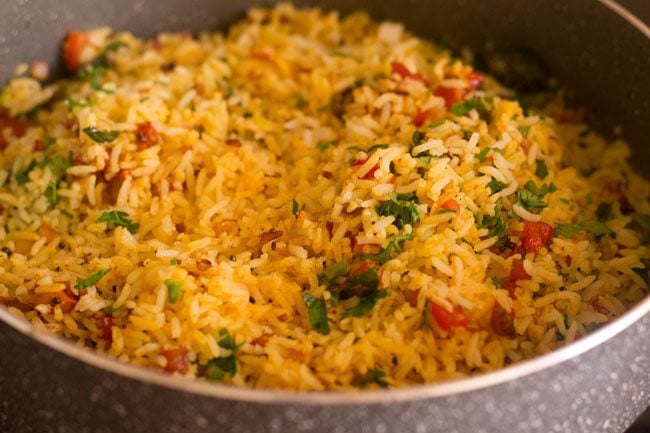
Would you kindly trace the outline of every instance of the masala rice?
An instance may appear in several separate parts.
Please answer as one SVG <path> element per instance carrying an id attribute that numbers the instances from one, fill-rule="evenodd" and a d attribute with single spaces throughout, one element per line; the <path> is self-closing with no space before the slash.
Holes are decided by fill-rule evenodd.
<path id="1" fill-rule="evenodd" d="M 2 92 L 4 149 L 0 155 L 0 301 L 38 328 L 55 333 L 125 362 L 242 386 L 310 390 L 405 386 L 484 372 L 552 350 L 619 316 L 647 294 L 649 184 L 626 165 L 629 149 L 621 140 L 606 142 L 557 101 L 537 113 L 523 110 L 504 88 L 432 44 L 412 36 L 395 22 L 375 23 L 363 12 L 346 16 L 283 4 L 271 9 L 255 9 L 225 34 L 162 34 L 152 41 L 104 29 L 88 31 L 78 61 L 87 64 L 75 78 L 44 85 L 31 78 L 17 77 Z M 551 227 L 555 235 L 531 248 L 528 227 Z"/>

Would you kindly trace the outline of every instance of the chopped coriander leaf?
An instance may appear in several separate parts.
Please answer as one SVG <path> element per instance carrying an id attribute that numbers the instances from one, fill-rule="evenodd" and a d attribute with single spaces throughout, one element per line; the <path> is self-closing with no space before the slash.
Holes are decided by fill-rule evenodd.
<path id="1" fill-rule="evenodd" d="M 539 159 L 537 160 L 536 161 L 536 168 L 535 175 L 541 179 L 545 179 L 549 172 L 548 173 L 548 168 L 545 161 L 540 159 Z"/>
<path id="2" fill-rule="evenodd" d="M 421 144 L 425 137 L 425 135 L 422 131 L 418 130 L 415 130 L 412 135 L 411 146 L 410 145 L 411 150 L 412 148 Z"/>
<path id="3" fill-rule="evenodd" d="M 487 185 L 490 189 L 491 190 L 491 194 L 494 194 L 503 190 L 506 186 L 506 184 L 497 180 L 493 176 L 490 181 Z"/>
<path id="4" fill-rule="evenodd" d="M 433 158 L 431 155 L 422 155 L 417 157 L 424 165 L 428 166 L 431 162 Z"/>
<path id="5" fill-rule="evenodd" d="M 35 160 L 31 160 L 31 162 L 24 168 L 19 171 L 15 176 L 18 185 L 23 185 L 29 181 L 29 174 L 36 166 L 36 162 Z"/>
<path id="6" fill-rule="evenodd" d="M 293 215 L 297 217 L 297 214 L 299 210 L 299 206 L 298 202 L 294 199 L 292 201 L 292 211 Z"/>
<path id="7" fill-rule="evenodd" d="M 219 336 L 220 338 L 218 342 L 218 345 L 223 348 L 228 350 L 235 351 L 239 348 L 238 347 L 235 340 L 226 328 L 225 328 L 220 331 Z"/>
<path id="8" fill-rule="evenodd" d="M 331 140 L 327 141 L 318 142 L 317 147 L 321 152 L 324 152 L 337 142 L 335 141 L 337 140 Z"/>
<path id="9" fill-rule="evenodd" d="M 113 93 L 103 87 L 101 83 L 101 79 L 105 72 L 106 72 L 107 66 L 104 62 L 91 62 L 85 66 L 77 72 L 77 77 L 79 80 L 88 82 L 93 90 L 99 91 L 103 91 L 107 93 Z"/>
<path id="10" fill-rule="evenodd" d="M 504 279 L 496 277 L 492 277 L 491 279 L 493 283 L 496 287 L 501 287 L 504 281 Z"/>
<path id="11" fill-rule="evenodd" d="M 359 257 L 365 260 L 372 260 L 377 262 L 381 264 L 384 264 L 391 259 L 391 255 L 392 251 L 401 252 L 401 248 L 400 243 L 407 240 L 412 240 L 414 236 L 413 234 L 397 236 L 391 240 L 383 251 L 379 253 L 374 255 L 364 254 L 359 254 Z M 453 210 L 444 210 L 447 211 L 456 212 Z"/>
<path id="12" fill-rule="evenodd" d="M 387 216 L 391 215 L 395 216 L 394 224 L 401 229 L 408 224 L 412 225 L 416 223 L 420 220 L 420 215 L 417 206 L 418 201 L 416 194 L 397 195 L 393 193 L 388 201 L 382 202 L 376 209 L 379 216 Z"/>
<path id="13" fill-rule="evenodd" d="M 435 128 L 439 126 L 440 126 L 446 122 L 446 119 L 439 119 L 437 120 L 432 122 L 426 127 L 431 128 Z"/>
<path id="14" fill-rule="evenodd" d="M 389 147 L 389 145 L 387 144 L 375 144 L 366 150 L 367 155 L 368 154 L 370 154 L 376 150 L 381 149 L 385 149 Z"/>
<path id="15" fill-rule="evenodd" d="M 348 285 L 351 287 L 362 287 L 367 290 L 374 291 L 378 288 L 379 283 L 379 279 L 378 275 L 377 270 L 373 267 L 362 273 L 350 276 L 348 280 Z"/>
<path id="16" fill-rule="evenodd" d="M 480 163 L 485 162 L 487 154 L 491 149 L 489 147 L 482 150 L 478 153 L 477 152 L 476 157 L 479 161 Z"/>
<path id="17" fill-rule="evenodd" d="M 299 109 L 303 108 L 307 106 L 307 102 L 302 95 L 298 94 L 296 94 L 295 97 L 295 107 Z"/>
<path id="18" fill-rule="evenodd" d="M 478 229 L 487 228 L 488 230 L 488 238 L 497 237 L 498 239 L 494 246 L 501 247 L 507 240 L 507 235 L 508 225 L 503 219 L 501 207 L 499 204 L 495 209 L 494 215 L 488 216 L 484 216 L 480 214 L 476 215 Z"/>
<path id="19" fill-rule="evenodd" d="M 517 199 L 517 204 L 532 212 L 540 211 L 548 206 L 547 202 L 543 200 L 544 196 L 548 193 L 556 190 L 556 187 L 552 183 L 548 185 L 544 183 L 539 189 L 532 180 L 530 180 L 525 184 L 523 189 L 519 189 L 516 193 Z"/>
<path id="20" fill-rule="evenodd" d="M 252 113 L 247 111 L 243 113 L 243 117 L 246 119 L 254 117 Z"/>
<path id="21" fill-rule="evenodd" d="M 61 208 L 60 213 L 70 219 L 73 219 L 74 217 L 72 213 L 66 209 L 62 209 Z"/>
<path id="22" fill-rule="evenodd" d="M 641 263 L 643 264 L 643 268 L 637 268 L 633 269 L 646 283 L 650 283 L 650 260 L 646 259 L 641 259 Z"/>
<path id="23" fill-rule="evenodd" d="M 69 98 L 68 98 L 64 100 L 64 104 L 65 104 L 69 111 L 71 111 L 76 107 L 78 107 L 82 108 L 87 107 L 91 105 L 88 101 L 82 100 L 77 100 Z"/>
<path id="24" fill-rule="evenodd" d="M 376 291 L 369 295 L 360 299 L 359 303 L 355 306 L 345 311 L 341 315 L 341 319 L 344 319 L 348 317 L 361 317 L 371 310 L 374 307 L 378 300 L 388 296 L 388 290 L 380 290 Z"/>
<path id="25" fill-rule="evenodd" d="M 178 281 L 166 279 L 164 283 L 168 290 L 168 301 L 170 304 L 174 304 L 180 296 L 181 290 L 181 283 Z"/>
<path id="26" fill-rule="evenodd" d="M 59 201 L 58 190 L 58 182 L 53 180 L 49 182 L 49 183 L 46 189 L 43 194 L 48 201 L 50 207 L 54 207 Z"/>
<path id="27" fill-rule="evenodd" d="M 600 203 L 595 213 L 599 221 L 604 222 L 610 219 L 612 215 L 612 212 L 613 208 L 611 204 L 603 202 L 604 203 Z"/>
<path id="28" fill-rule="evenodd" d="M 83 132 L 94 141 L 98 143 L 109 143 L 115 140 L 119 136 L 119 131 L 102 131 L 93 126 L 83 128 Z"/>
<path id="29" fill-rule="evenodd" d="M 177 266 L 180 264 L 180 260 L 177 258 L 172 258 L 170 261 L 170 265 Z"/>
<path id="30" fill-rule="evenodd" d="M 237 373 L 237 351 L 238 347 L 227 329 L 222 329 L 219 334 L 220 338 L 219 343 L 218 341 L 219 346 L 232 352 L 231 355 L 212 358 L 202 369 L 203 370 L 203 374 L 209 381 L 222 381 L 227 375 L 232 376 Z"/>
<path id="31" fill-rule="evenodd" d="M 56 142 L 56 138 L 55 138 L 51 136 L 47 135 L 43 138 L 44 150 L 47 150 L 50 146 Z"/>
<path id="32" fill-rule="evenodd" d="M 318 277 L 319 284 L 324 284 L 328 285 L 335 282 L 340 278 L 346 275 L 348 271 L 348 265 L 346 261 L 341 261 L 336 263 L 325 268 L 322 273 L 319 274 Z"/>
<path id="33" fill-rule="evenodd" d="M 68 168 L 72 165 L 70 161 L 58 154 L 56 154 L 51 157 L 44 159 L 41 164 L 41 165 L 49 168 L 53 176 L 59 179 L 63 176 Z"/>
<path id="34" fill-rule="evenodd" d="M 587 232 L 593 235 L 596 240 L 607 234 L 614 237 L 614 233 L 608 225 L 600 221 L 582 221 L 584 222 L 573 224 L 558 224 L 554 231 L 554 235 L 567 238 L 571 238 L 583 231 Z"/>
<path id="35" fill-rule="evenodd" d="M 303 293 L 303 299 L 307 308 L 309 321 L 313 329 L 323 335 L 328 335 L 330 331 L 327 315 L 326 304 L 323 299 L 315 297 L 309 293 Z"/>
<path id="36" fill-rule="evenodd" d="M 358 388 L 363 388 L 372 383 L 376 384 L 383 389 L 387 389 L 389 386 L 385 379 L 386 373 L 381 370 L 369 370 L 365 375 L 361 376 L 356 379 L 355 384 Z"/>
<path id="37" fill-rule="evenodd" d="M 530 129 L 530 125 L 524 125 L 526 126 L 521 126 L 517 127 L 518 131 L 526 138 Z"/>
<path id="38" fill-rule="evenodd" d="M 121 211 L 105 211 L 96 222 L 106 222 L 118 226 L 126 228 L 132 235 L 139 229 L 139 224 L 134 222 L 129 219 L 128 213 Z"/>
<path id="39" fill-rule="evenodd" d="M 110 268 L 106 268 L 108 269 L 103 269 L 95 272 L 91 274 L 86 278 L 77 280 L 75 287 L 76 289 L 81 290 L 85 289 L 89 287 L 97 284 L 104 276 L 110 272 Z"/>
<path id="40" fill-rule="evenodd" d="M 492 100 L 489 98 L 473 98 L 473 99 L 456 103 L 451 106 L 450 111 L 453 115 L 458 116 L 462 116 L 474 109 L 476 109 L 480 117 L 485 120 L 489 122 L 491 116 L 491 112 L 493 108 Z"/>

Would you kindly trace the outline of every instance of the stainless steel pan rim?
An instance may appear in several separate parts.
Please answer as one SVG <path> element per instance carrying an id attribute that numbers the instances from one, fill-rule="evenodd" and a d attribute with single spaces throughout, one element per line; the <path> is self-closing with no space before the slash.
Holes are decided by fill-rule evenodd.
<path id="1" fill-rule="evenodd" d="M 428 399 L 449 396 L 478 390 L 513 380 L 555 366 L 590 350 L 612 338 L 639 320 L 645 315 L 650 313 L 650 295 L 619 318 L 580 340 L 547 354 L 494 371 L 477 376 L 436 383 L 382 391 L 343 392 L 337 391 L 308 392 L 238 388 L 204 381 L 170 376 L 158 371 L 129 365 L 95 352 L 88 348 L 80 347 L 71 342 L 60 337 L 36 330 L 26 321 L 11 314 L 4 308 L 0 307 L 0 320 L 6 323 L 13 328 L 52 349 L 94 367 L 136 380 L 188 393 L 223 399 L 254 403 L 295 404 L 312 405 L 344 405 L 367 404 Z M 631 24 L 649 39 L 650 28 L 628 11 L 613 0 L 597 0 L 602 4 Z"/>
<path id="2" fill-rule="evenodd" d="M 354 392 L 331 391 L 309 392 L 240 388 L 193 379 L 170 376 L 157 371 L 127 364 L 97 353 L 88 348 L 80 347 L 71 342 L 57 336 L 44 332 L 35 330 L 28 322 L 13 315 L 4 308 L 0 308 L 0 319 L 20 332 L 53 349 L 87 364 L 122 376 L 188 393 L 224 399 L 255 403 L 296 404 L 313 405 L 339 405 L 366 404 L 427 399 L 453 395 L 477 390 L 509 381 L 549 368 L 575 357 L 605 342 L 630 326 L 650 312 L 650 297 L 647 297 L 624 315 L 587 336 L 555 351 L 485 374 L 437 383 L 385 390 Z"/>

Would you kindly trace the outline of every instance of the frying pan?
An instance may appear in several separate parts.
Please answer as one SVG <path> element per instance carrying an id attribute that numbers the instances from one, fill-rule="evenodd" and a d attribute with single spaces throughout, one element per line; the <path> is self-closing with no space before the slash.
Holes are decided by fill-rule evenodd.
<path id="1" fill-rule="evenodd" d="M 51 336 L 41 334 L 0 307 L 0 431 L 13 433 L 196 432 L 409 432 L 479 433 L 484 432 L 622 432 L 650 403 L 650 297 L 646 298 L 622 317 L 574 343 L 549 354 L 487 374 L 449 382 L 384 391 L 299 393 L 290 391 L 251 390 L 177 378 L 117 362 Z M 344 12 L 364 9 L 377 18 L 400 21 L 419 36 L 445 41 L 453 48 L 468 46 L 480 54 L 490 39 L 498 47 L 536 52 L 561 84 L 572 90 L 575 102 L 587 108 L 593 125 L 603 134 L 613 135 L 615 125 L 633 148 L 633 164 L 645 176 L 650 162 L 650 86 L 650 30 L 622 8 L 610 0 L 548 0 L 540 3 L 515 0 L 386 0 L 297 1 L 297 5 L 315 5 Z M 253 5 L 267 5 L 273 2 L 207 0 L 116 0 L 97 2 L 78 0 L 3 0 L 0 6 L 0 81 L 9 80 L 17 63 L 43 60 L 57 66 L 60 41 L 68 30 L 106 25 L 147 37 L 162 31 L 222 29 Z"/>

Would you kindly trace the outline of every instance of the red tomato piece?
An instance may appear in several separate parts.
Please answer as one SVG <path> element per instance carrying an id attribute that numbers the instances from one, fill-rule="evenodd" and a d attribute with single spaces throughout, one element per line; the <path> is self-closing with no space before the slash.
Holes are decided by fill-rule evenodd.
<path id="1" fill-rule="evenodd" d="M 460 206 L 456 200 L 452 199 L 451 199 L 442 203 L 440 206 L 442 209 L 453 210 L 455 211 L 457 216 L 460 214 Z"/>
<path id="2" fill-rule="evenodd" d="M 391 68 L 392 72 L 398 74 L 404 79 L 410 78 L 411 79 L 422 82 L 427 88 L 430 84 L 429 81 L 424 77 L 418 73 L 411 72 L 405 65 L 399 62 L 391 62 Z"/>
<path id="3" fill-rule="evenodd" d="M 546 245 L 552 240 L 554 229 L 549 225 L 542 222 L 537 222 L 525 221 L 524 224 L 523 239 L 523 243 L 525 250 L 527 253 L 540 251 L 539 250 Z"/>
<path id="4" fill-rule="evenodd" d="M 451 312 L 445 309 L 445 308 L 434 303 L 431 303 L 431 311 L 434 318 L 439 327 L 444 330 L 447 331 L 454 328 L 465 328 L 469 321 L 467 315 L 461 307 L 455 307 Z"/>
<path id="5" fill-rule="evenodd" d="M 158 132 L 149 121 L 145 123 L 139 124 L 138 123 L 136 133 L 136 139 L 140 150 L 150 147 L 158 143 L 159 139 Z"/>
<path id="6" fill-rule="evenodd" d="M 473 90 L 480 88 L 484 81 L 484 77 L 480 74 L 476 72 L 472 72 L 467 76 L 467 80 Z"/>
<path id="7" fill-rule="evenodd" d="M 465 90 L 458 88 L 452 88 L 441 86 L 437 86 L 434 91 L 434 95 L 442 97 L 445 101 L 446 109 L 450 109 L 452 105 L 463 100 L 465 96 Z"/>
<path id="8" fill-rule="evenodd" d="M 99 328 L 100 332 L 99 337 L 104 340 L 108 341 L 109 343 L 112 342 L 112 334 L 113 318 L 112 314 L 105 313 L 100 319 L 99 322 Z"/>
<path id="9" fill-rule="evenodd" d="M 70 31 L 67 36 L 63 46 L 63 54 L 65 65 L 70 72 L 75 72 L 82 66 L 80 56 L 84 49 L 89 43 L 89 39 L 86 33 L 78 31 Z"/>
<path id="10" fill-rule="evenodd" d="M 495 302 L 492 312 L 490 323 L 492 328 L 496 334 L 512 338 L 517 335 L 514 327 L 513 314 L 509 313 L 499 304 Z"/>
<path id="11" fill-rule="evenodd" d="M 162 351 L 162 355 L 166 358 L 167 362 L 165 368 L 164 366 L 164 371 L 170 373 L 178 372 L 182 374 L 186 374 L 189 370 L 189 366 L 190 364 L 187 349 L 183 348 L 178 348 L 174 349 L 170 349 Z"/>
<path id="12" fill-rule="evenodd" d="M 417 127 L 419 127 L 423 125 L 429 117 L 431 110 L 423 110 L 425 111 L 418 110 L 416 114 L 413 118 L 413 124 Z"/>
<path id="13" fill-rule="evenodd" d="M 366 174 L 361 177 L 364 179 L 373 179 L 375 173 L 379 168 L 378 164 L 375 164 Z M 367 160 L 367 156 L 366 158 L 362 158 L 355 160 L 352 164 L 352 166 L 360 166 L 364 164 Z"/>
<path id="14" fill-rule="evenodd" d="M 530 280 L 532 277 L 528 274 L 524 268 L 521 260 L 515 259 L 512 263 L 510 274 L 507 280 L 503 283 L 502 287 L 510 292 L 511 296 L 513 294 L 515 289 L 517 286 L 517 282 L 523 280 Z"/>

